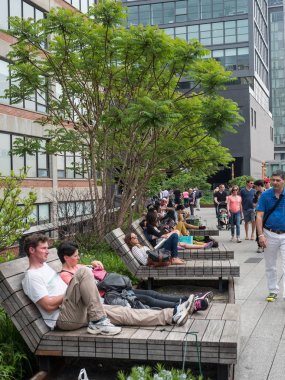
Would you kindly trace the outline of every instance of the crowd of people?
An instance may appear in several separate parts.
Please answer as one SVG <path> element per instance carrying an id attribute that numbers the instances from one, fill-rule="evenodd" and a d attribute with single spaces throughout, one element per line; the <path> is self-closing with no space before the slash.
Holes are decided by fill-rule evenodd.
<path id="1" fill-rule="evenodd" d="M 278 170 L 272 173 L 271 178 L 267 178 L 254 181 L 250 177 L 246 182 L 246 186 L 239 190 L 239 187 L 235 185 L 226 191 L 225 184 L 220 184 L 215 190 L 213 196 L 218 217 L 220 207 L 226 205 L 231 227 L 231 240 L 241 242 L 240 235 L 240 222 L 244 218 L 245 240 L 255 240 L 257 243 L 257 253 L 264 253 L 265 271 L 269 293 L 265 300 L 269 302 L 273 302 L 278 298 L 279 289 L 277 271 L 277 263 L 278 253 L 282 258 L 283 282 L 283 299 L 285 302 L 285 190 L 284 186 L 285 182 L 285 171 Z"/>
<path id="2" fill-rule="evenodd" d="M 216 211 L 216 215 L 219 221 L 219 217 L 221 209 L 226 209 L 228 219 L 231 233 L 231 241 L 235 241 L 241 243 L 242 241 L 240 237 L 240 226 L 243 220 L 244 221 L 245 235 L 245 240 L 257 240 L 257 252 L 259 253 L 263 252 L 263 247 L 260 246 L 256 233 L 256 208 L 260 195 L 266 190 L 270 188 L 270 179 L 266 178 L 263 180 L 254 180 L 250 178 L 246 182 L 246 186 L 240 189 L 236 184 L 226 189 L 225 184 L 220 184 L 214 191 L 213 197 Z"/>

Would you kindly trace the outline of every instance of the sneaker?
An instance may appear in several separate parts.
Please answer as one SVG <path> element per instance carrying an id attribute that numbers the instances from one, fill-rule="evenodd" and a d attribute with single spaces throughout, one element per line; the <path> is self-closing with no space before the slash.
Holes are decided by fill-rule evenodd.
<path id="1" fill-rule="evenodd" d="M 212 248 L 213 244 L 213 241 L 209 241 L 211 242 L 206 243 L 204 247 L 204 249 L 208 249 Z"/>
<path id="2" fill-rule="evenodd" d="M 107 317 L 104 318 L 95 323 L 93 322 L 89 322 L 87 330 L 88 333 L 95 335 L 100 335 L 98 334 L 105 335 L 115 335 L 120 333 L 121 331 L 121 327 L 114 326 Z"/>
<path id="3" fill-rule="evenodd" d="M 277 298 L 277 294 L 275 293 L 271 293 L 266 297 L 266 301 L 270 302 L 274 302 Z"/>
<path id="4" fill-rule="evenodd" d="M 242 242 L 240 238 L 237 238 L 236 242 L 237 240 L 237 243 L 241 243 Z"/>
<path id="5" fill-rule="evenodd" d="M 259 246 L 256 252 L 259 253 L 263 253 L 264 252 L 264 248 L 260 247 Z"/>
<path id="6" fill-rule="evenodd" d="M 234 236 L 232 236 L 230 240 L 232 242 L 236 241 L 235 240 Z"/>
<path id="7" fill-rule="evenodd" d="M 196 300 L 200 300 L 207 299 L 209 303 L 210 302 L 211 302 L 214 296 L 214 295 L 212 291 L 207 291 L 209 292 L 201 292 L 195 293 L 195 302 Z"/>
<path id="8" fill-rule="evenodd" d="M 188 299 L 188 300 L 183 303 L 178 305 L 176 311 L 176 313 L 174 314 L 172 319 L 175 324 L 179 326 L 181 326 L 185 324 L 188 318 L 188 315 L 190 315 L 193 313 L 194 309 L 194 304 L 195 298 L 193 294 L 191 294 Z"/>
<path id="9" fill-rule="evenodd" d="M 206 310 L 208 308 L 209 304 L 209 302 L 207 298 L 203 299 L 196 299 L 194 303 L 194 308 L 195 312 L 202 310 Z"/>

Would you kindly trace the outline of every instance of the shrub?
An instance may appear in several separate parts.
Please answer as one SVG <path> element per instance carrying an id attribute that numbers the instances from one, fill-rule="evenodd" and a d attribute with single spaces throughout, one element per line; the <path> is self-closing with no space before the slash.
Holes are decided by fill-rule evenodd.
<path id="1" fill-rule="evenodd" d="M 153 372 L 150 367 L 133 367 L 129 376 L 125 375 L 121 370 L 118 374 L 118 379 L 121 380 L 201 380 L 204 378 L 201 376 L 197 376 L 199 377 L 193 375 L 190 370 L 186 370 L 186 373 L 181 370 L 172 368 L 171 370 L 167 370 L 162 366 L 158 364 Z"/>
<path id="2" fill-rule="evenodd" d="M 36 360 L 34 356 L 30 351 L 10 319 L 2 308 L 0 308 L 0 380 L 16 380 L 31 376 L 36 368 Z"/>

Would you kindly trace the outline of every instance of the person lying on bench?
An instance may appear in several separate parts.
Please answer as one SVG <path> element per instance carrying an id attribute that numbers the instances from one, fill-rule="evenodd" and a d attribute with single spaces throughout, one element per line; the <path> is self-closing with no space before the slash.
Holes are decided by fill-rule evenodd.
<path id="1" fill-rule="evenodd" d="M 91 334 L 114 335 L 121 333 L 121 328 L 114 325 L 139 326 L 161 326 L 175 324 L 179 326 L 184 325 L 194 310 L 194 303 L 195 299 L 194 295 L 190 295 L 188 300 L 174 308 L 169 308 L 160 310 L 144 309 L 132 309 L 127 307 L 108 305 L 103 305 L 95 282 L 90 270 L 84 267 L 77 270 L 68 286 L 60 277 L 46 262 L 49 254 L 48 245 L 48 236 L 38 234 L 34 234 L 27 237 L 24 242 L 24 249 L 29 259 L 29 268 L 26 270 L 22 284 L 24 292 L 36 305 L 40 312 L 45 322 L 51 329 L 58 328 L 64 330 L 75 330 L 82 327 L 87 326 L 87 332 Z"/>
<path id="2" fill-rule="evenodd" d="M 80 259 L 80 255 L 78 250 L 78 246 L 75 242 L 65 241 L 58 246 L 58 256 L 62 264 L 62 271 L 60 272 L 60 276 L 64 282 L 68 285 L 77 271 L 85 265 L 78 264 Z M 179 305 L 180 303 L 188 300 L 188 296 L 183 296 L 181 297 L 164 294 L 151 290 L 131 288 L 131 290 L 140 302 L 150 307 L 155 307 L 163 309 L 166 308 L 173 308 Z M 201 292 L 193 295 L 195 296 L 194 311 L 206 310 L 208 307 L 210 302 L 213 297 L 213 293 L 211 291 L 203 293 Z M 94 277 L 98 281 L 102 281 L 105 277 L 108 274 L 103 265 L 100 261 L 94 260 L 91 264 Z M 105 291 L 99 290 L 100 296 L 104 298 Z"/>

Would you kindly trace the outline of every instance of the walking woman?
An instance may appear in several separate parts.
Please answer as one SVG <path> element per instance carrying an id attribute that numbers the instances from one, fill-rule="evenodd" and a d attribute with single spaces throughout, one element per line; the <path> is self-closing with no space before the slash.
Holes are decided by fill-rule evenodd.
<path id="1" fill-rule="evenodd" d="M 231 228 L 231 241 L 234 242 L 241 243 L 240 234 L 240 222 L 243 214 L 242 205 L 242 199 L 240 195 L 238 195 L 239 187 L 235 185 L 232 188 L 231 193 L 227 198 L 227 208 L 228 214 L 230 218 Z M 236 231 L 236 240 L 235 239 L 235 229 Z"/>

